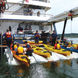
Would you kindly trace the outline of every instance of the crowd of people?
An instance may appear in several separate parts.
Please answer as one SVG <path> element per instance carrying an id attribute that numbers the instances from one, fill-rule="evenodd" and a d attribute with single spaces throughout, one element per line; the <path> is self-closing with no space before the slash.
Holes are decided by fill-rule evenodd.
<path id="1" fill-rule="evenodd" d="M 33 52 L 33 50 L 30 44 L 26 41 L 25 40 L 25 44 L 24 42 L 26 50 L 23 50 L 25 49 L 21 46 L 20 45 L 17 41 L 17 43 L 14 42 L 12 33 L 11 32 L 11 26 L 9 26 L 9 27 L 5 33 L 4 32 L 3 37 L 5 37 L 6 41 L 8 47 L 13 48 L 17 53 L 16 52 L 17 55 L 21 54 L 27 54 L 25 55 L 31 56 Z M 37 29 L 34 35 L 34 40 L 37 45 L 39 42 L 39 40 L 42 40 L 44 44 L 49 44 L 53 46 L 54 46 L 55 49 L 60 49 L 61 48 L 60 45 L 62 43 L 57 40 L 57 35 L 55 31 L 54 30 L 52 34 L 46 33 L 44 32 L 46 31 L 42 31 L 41 35 L 38 31 Z M 24 29 L 19 25 L 17 29 L 17 31 L 21 31 Z M 65 40 L 64 43 L 67 47 L 68 44 L 66 44 Z M 12 46 L 10 45 L 13 44 Z M 25 52 L 26 52 L 27 53 L 25 53 Z"/>

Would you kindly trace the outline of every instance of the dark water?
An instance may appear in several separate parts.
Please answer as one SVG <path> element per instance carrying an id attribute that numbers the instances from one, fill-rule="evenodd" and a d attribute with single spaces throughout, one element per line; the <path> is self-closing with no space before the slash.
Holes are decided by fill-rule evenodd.
<path id="1" fill-rule="evenodd" d="M 23 65 L 21 66 L 11 66 L 6 63 L 6 61 L 7 61 L 5 57 L 3 57 L 0 63 L 0 78 L 78 78 L 78 59 L 66 60 L 62 60 L 55 62 L 46 63 L 40 64 L 41 63 L 35 64 L 33 64 L 28 68 Z"/>
<path id="2" fill-rule="evenodd" d="M 0 61 L 0 78 L 78 78 L 78 59 L 65 60 L 61 60 L 56 62 L 44 63 L 43 64 L 41 63 L 33 64 L 28 68 L 23 65 L 21 66 L 11 66 L 6 63 L 7 61 L 6 56 L 5 58 L 4 54 L 2 54 L 2 59 Z M 77 39 L 73 39 L 71 40 L 75 40 L 77 44 L 78 40 L 78 37 Z"/>

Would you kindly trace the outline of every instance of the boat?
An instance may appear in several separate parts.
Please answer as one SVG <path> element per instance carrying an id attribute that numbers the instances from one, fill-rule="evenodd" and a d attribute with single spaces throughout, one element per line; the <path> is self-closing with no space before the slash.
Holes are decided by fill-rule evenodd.
<path id="1" fill-rule="evenodd" d="M 33 44 L 35 44 L 35 41 L 33 40 L 28 40 L 28 43 Z M 42 44 L 43 42 L 44 41 L 39 41 L 38 45 L 39 44 Z M 24 43 L 26 40 L 23 40 Z"/>
<path id="2" fill-rule="evenodd" d="M 55 52 L 63 55 L 68 56 L 72 53 L 71 52 L 64 49 L 54 49 L 54 46 L 44 44 L 44 47 L 49 51 Z"/>
<path id="3" fill-rule="evenodd" d="M 42 56 L 46 58 L 48 58 L 53 55 L 52 54 L 51 52 L 46 50 L 46 49 L 39 47 L 35 45 L 32 45 L 32 47 L 34 51 L 34 53 Z"/>
<path id="4" fill-rule="evenodd" d="M 30 66 L 30 60 L 28 56 L 26 55 L 16 55 L 16 52 L 13 50 L 12 49 L 13 57 L 19 61 L 24 64 L 28 67 Z"/>
<path id="5" fill-rule="evenodd" d="M 74 49 L 73 47 L 65 47 L 61 45 L 61 49 L 62 48 L 69 51 L 73 52 L 77 52 L 78 54 L 78 49 Z"/>

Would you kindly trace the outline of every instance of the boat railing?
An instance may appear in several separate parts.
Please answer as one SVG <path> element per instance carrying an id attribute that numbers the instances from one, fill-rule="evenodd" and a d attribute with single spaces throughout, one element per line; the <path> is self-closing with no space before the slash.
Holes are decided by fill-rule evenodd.
<path id="1" fill-rule="evenodd" d="M 54 15 L 42 13 L 39 14 L 37 13 L 31 13 L 33 14 L 26 12 L 20 12 L 22 13 L 18 12 L 14 13 L 13 11 L 5 11 L 7 12 L 3 14 L 7 15 L 5 14 L 13 15 L 17 15 L 30 16 L 36 16 L 41 17 L 39 16 L 46 17 L 52 17 Z"/>
<path id="2" fill-rule="evenodd" d="M 34 1 L 38 1 L 50 3 L 50 0 L 32 0 Z"/>

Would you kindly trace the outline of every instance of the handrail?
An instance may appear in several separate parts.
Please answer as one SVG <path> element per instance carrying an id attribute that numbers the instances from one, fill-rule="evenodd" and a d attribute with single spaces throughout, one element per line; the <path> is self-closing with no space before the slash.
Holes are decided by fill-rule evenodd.
<path id="1" fill-rule="evenodd" d="M 18 13 L 13 13 L 15 11 L 10 11 L 6 10 L 5 12 L 8 12 L 13 14 L 9 14 L 12 15 L 19 15 L 30 16 L 38 16 L 37 13 L 32 13 L 32 15 L 29 13 L 30 14 L 25 13 L 21 12 L 23 13 L 17 12 Z M 54 16 L 50 14 L 40 13 L 39 17 L 40 16 L 48 16 L 52 17 Z M 7 13 L 7 14 L 8 14 L 9 13 Z"/>
<path id="2" fill-rule="evenodd" d="M 50 0 L 31 0 L 34 1 L 38 1 L 50 3 Z M 25 1 L 27 0 L 23 0 L 23 4 L 24 2 Z"/>

